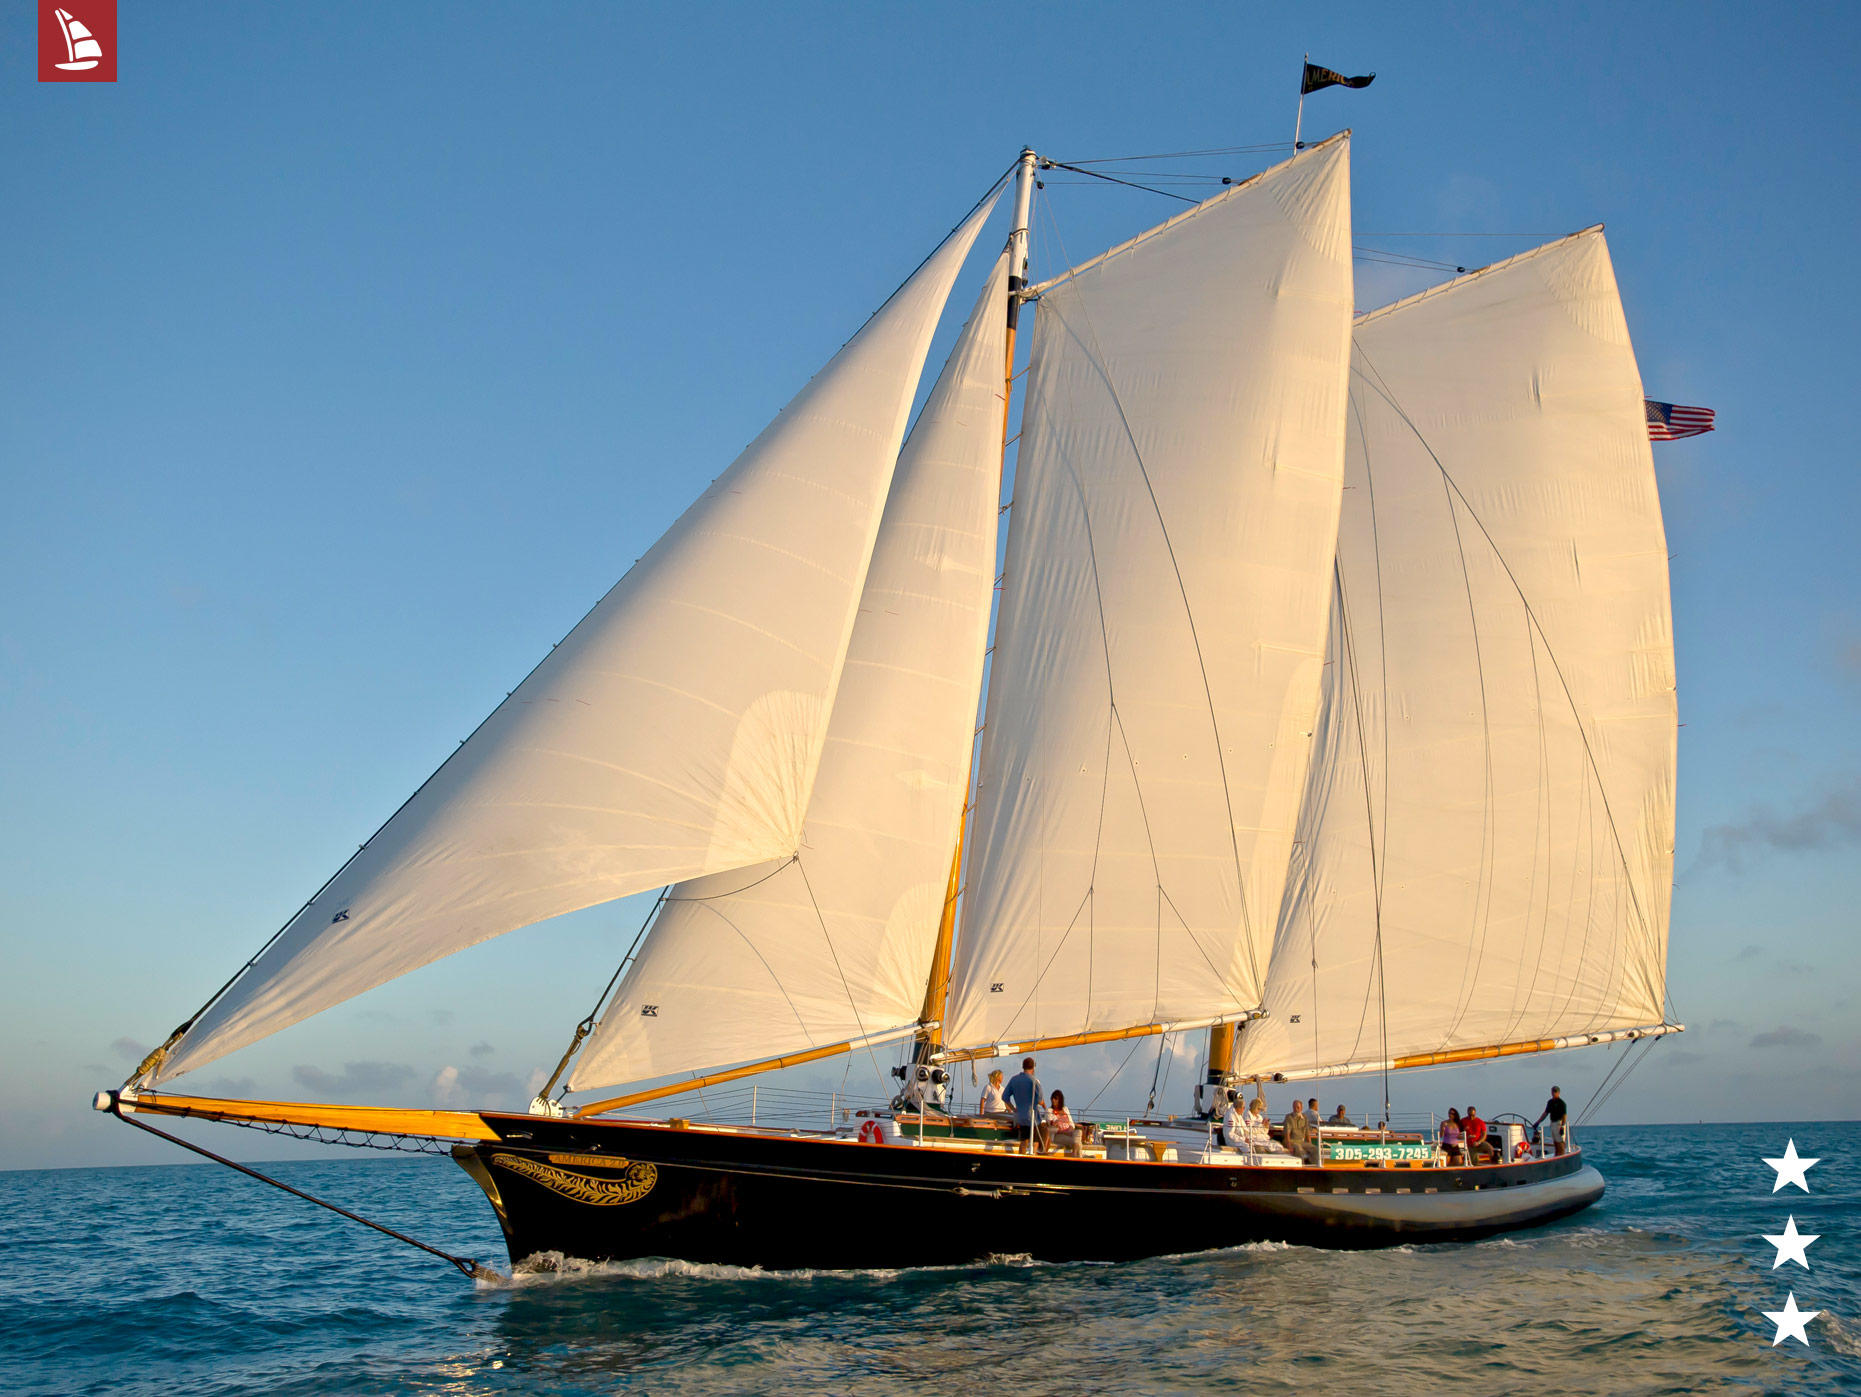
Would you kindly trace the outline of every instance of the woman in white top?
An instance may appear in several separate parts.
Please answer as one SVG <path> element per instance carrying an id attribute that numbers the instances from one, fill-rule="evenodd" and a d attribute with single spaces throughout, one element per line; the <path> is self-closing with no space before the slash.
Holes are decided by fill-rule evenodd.
<path id="1" fill-rule="evenodd" d="M 1264 1097 L 1256 1096 L 1251 1103 L 1245 1121 L 1245 1128 L 1250 1148 L 1256 1152 L 1272 1152 L 1280 1149 L 1271 1139 Z"/>
<path id="2" fill-rule="evenodd" d="M 1238 1095 L 1231 1090 L 1228 1094 L 1228 1104 L 1221 1123 L 1221 1141 L 1228 1149 L 1241 1149 L 1246 1147 L 1247 1117 Z"/>
<path id="3" fill-rule="evenodd" d="M 986 1116 L 991 1115 L 1012 1114 L 1004 1096 L 1003 1087 L 1003 1071 L 998 1069 L 990 1073 L 983 1090 L 979 1107 L 979 1113 Z"/>

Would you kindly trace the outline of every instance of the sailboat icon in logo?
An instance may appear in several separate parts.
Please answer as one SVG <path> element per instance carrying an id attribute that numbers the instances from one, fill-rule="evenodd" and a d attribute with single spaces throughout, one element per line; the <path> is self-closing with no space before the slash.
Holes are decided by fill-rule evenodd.
<path id="1" fill-rule="evenodd" d="M 64 34 L 69 60 L 55 65 L 59 70 L 80 71 L 97 67 L 103 55 L 101 46 L 90 30 L 67 10 L 60 8 L 54 11 Z"/>

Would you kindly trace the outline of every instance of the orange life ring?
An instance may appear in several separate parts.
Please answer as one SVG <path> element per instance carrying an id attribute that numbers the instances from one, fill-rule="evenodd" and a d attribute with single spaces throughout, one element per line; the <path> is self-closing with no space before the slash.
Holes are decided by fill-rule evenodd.
<path id="1" fill-rule="evenodd" d="M 885 1133 L 879 1121 L 870 1119 L 862 1124 L 858 1136 L 859 1142 L 866 1143 L 881 1144 L 885 1143 Z"/>

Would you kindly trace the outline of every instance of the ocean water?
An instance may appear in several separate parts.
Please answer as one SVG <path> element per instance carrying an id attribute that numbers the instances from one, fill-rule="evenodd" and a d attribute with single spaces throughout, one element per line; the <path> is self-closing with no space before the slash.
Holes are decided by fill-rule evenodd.
<path id="1" fill-rule="evenodd" d="M 1605 1202 L 1570 1221 L 1482 1243 L 1348 1254 L 1270 1245 L 1118 1265 L 1034 1265 L 1010 1255 L 978 1267 L 857 1273 L 765 1273 L 665 1262 L 610 1265 L 474 1286 L 441 1262 L 213 1165 L 0 1173 L 0 1391 L 9 1394 L 353 1394 L 975 1392 L 984 1384 L 1020 1394 L 1116 1392 L 1693 1394 L 1861 1392 L 1861 1122 L 1589 1129 L 1583 1143 L 1610 1183 Z M 446 1158 L 365 1157 L 274 1166 L 278 1176 L 437 1245 L 505 1265 L 495 1221 L 479 1190 Z M 1812 1191 L 1771 1192 L 1770 1157 L 1789 1139 L 1822 1162 L 1808 1173 Z M 1822 1238 L 1808 1249 L 1811 1268 L 1770 1269 L 1775 1250 L 1758 1234 L 1780 1232 L 1788 1215 Z M 1772 1345 L 1771 1311 L 1793 1290 L 1800 1308 L 1821 1310 L 1803 1344 Z M 886 1226 L 879 1217 L 822 1224 Z"/>

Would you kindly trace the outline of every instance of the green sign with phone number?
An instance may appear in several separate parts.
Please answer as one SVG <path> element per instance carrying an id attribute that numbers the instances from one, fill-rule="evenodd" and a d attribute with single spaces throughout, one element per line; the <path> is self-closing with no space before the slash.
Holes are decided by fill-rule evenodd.
<path id="1" fill-rule="evenodd" d="M 1324 1140 L 1326 1159 L 1338 1161 L 1426 1161 L 1434 1155 L 1434 1146 L 1428 1142 Z"/>

